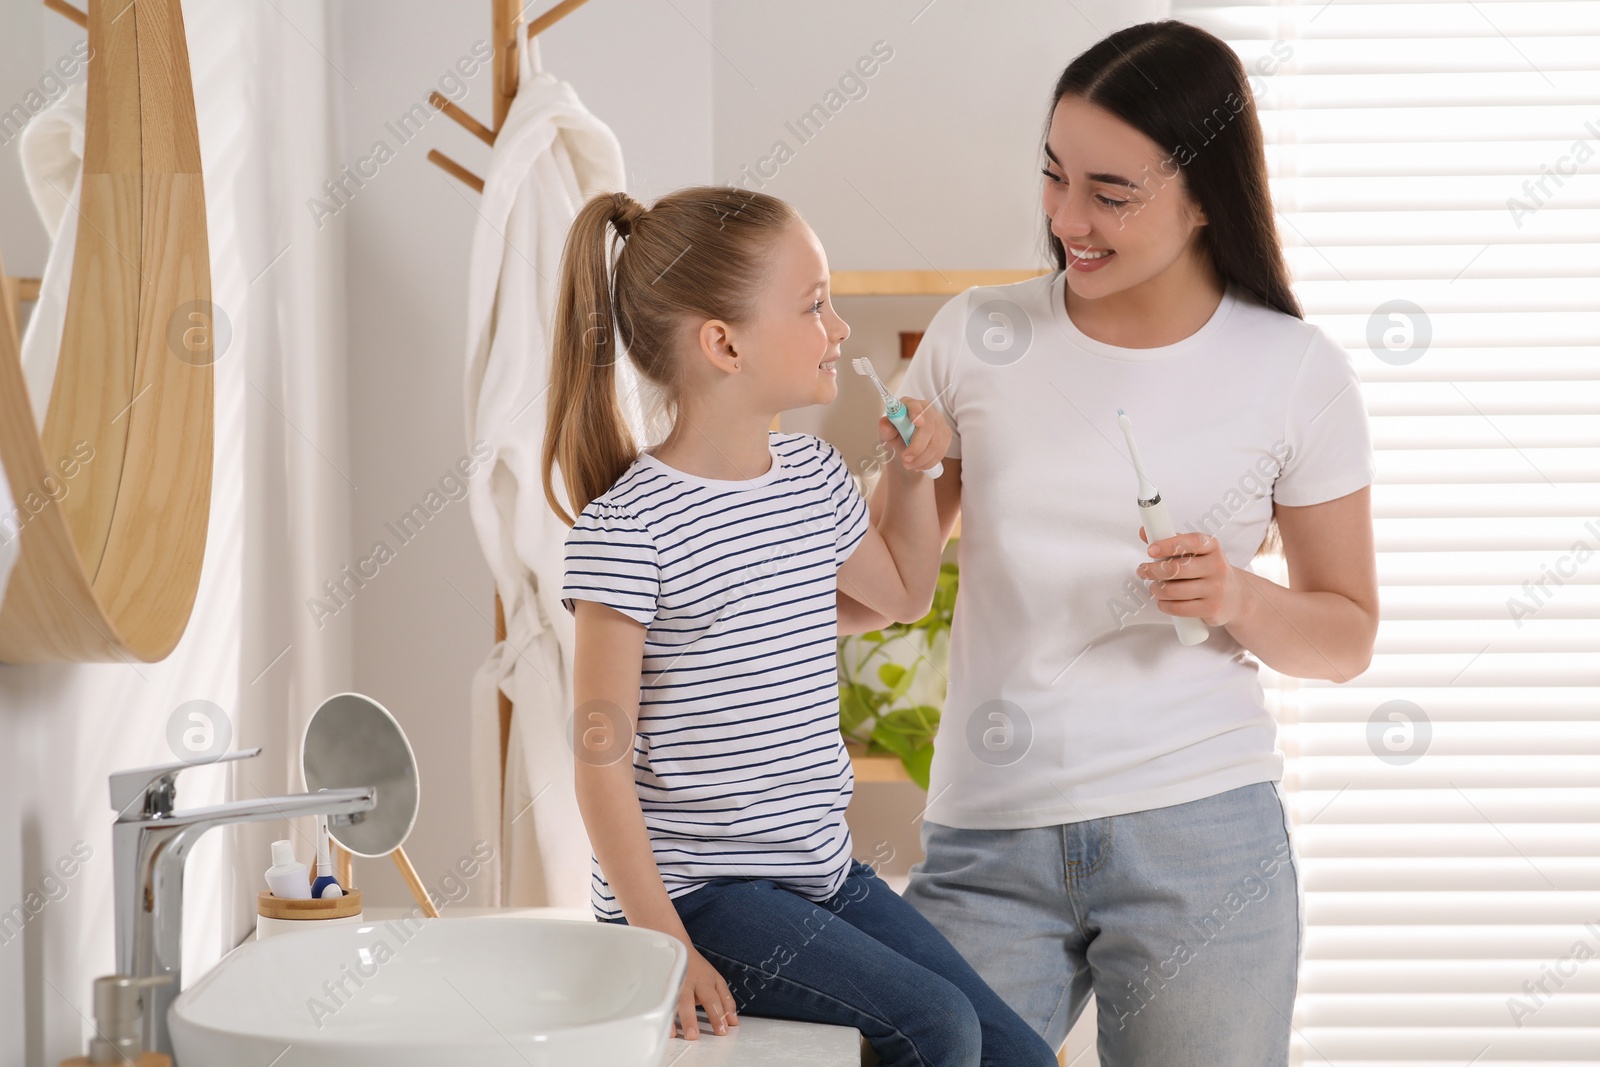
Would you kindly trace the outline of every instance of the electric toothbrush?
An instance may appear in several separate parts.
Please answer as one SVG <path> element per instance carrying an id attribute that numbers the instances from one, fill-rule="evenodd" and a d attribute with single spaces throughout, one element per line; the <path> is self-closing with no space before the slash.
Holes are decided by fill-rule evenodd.
<path id="1" fill-rule="evenodd" d="M 311 888 L 311 897 L 319 899 L 327 899 L 343 897 L 343 892 L 332 872 L 330 837 L 327 827 L 327 816 L 319 816 L 317 850 L 318 875 Z"/>
<path id="2" fill-rule="evenodd" d="M 1136 474 L 1139 480 L 1139 496 L 1137 501 L 1145 531 L 1151 543 L 1174 536 L 1175 531 L 1166 506 L 1159 492 L 1147 476 L 1134 437 L 1130 418 L 1119 407 L 1118 421 L 1126 439 Z M 1180 642 L 1186 646 L 1201 643 L 1208 639 L 1209 630 L 1201 618 L 1188 616 L 1172 616 Z"/>
<path id="3" fill-rule="evenodd" d="M 885 406 L 885 414 L 901 435 L 903 442 L 909 444 L 916 426 L 902 401 L 893 396 L 877 376 L 870 360 L 865 357 L 855 357 L 851 362 L 853 369 L 859 374 L 868 376 L 879 392 Z M 943 474 L 942 462 L 923 472 L 930 478 L 938 478 Z"/>

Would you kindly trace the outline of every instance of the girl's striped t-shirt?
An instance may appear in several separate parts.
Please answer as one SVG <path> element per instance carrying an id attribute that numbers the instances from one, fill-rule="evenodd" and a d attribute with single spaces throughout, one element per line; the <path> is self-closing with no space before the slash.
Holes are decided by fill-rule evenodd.
<path id="1" fill-rule="evenodd" d="M 748 481 L 712 480 L 680 472 L 644 451 L 609 490 L 582 510 L 566 540 L 563 604 L 571 612 L 578 598 L 602 603 L 646 626 L 637 730 L 633 740 L 634 779 L 657 866 L 670 897 L 685 895 L 717 877 L 767 878 L 811 900 L 824 901 L 843 887 L 853 847 L 844 815 L 853 794 L 853 771 L 839 728 L 836 591 L 838 569 L 867 532 L 868 508 L 839 450 L 811 434 L 770 432 L 770 469 Z M 621 909 L 592 854 L 591 904 L 598 918 L 620 919 Z"/>

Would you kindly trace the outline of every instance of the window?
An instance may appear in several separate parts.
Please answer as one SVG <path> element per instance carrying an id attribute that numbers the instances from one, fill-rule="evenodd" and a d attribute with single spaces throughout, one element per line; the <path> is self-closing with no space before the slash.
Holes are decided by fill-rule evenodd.
<path id="1" fill-rule="evenodd" d="M 1203 7 L 1178 0 L 1172 14 L 1227 39 L 1250 72 L 1266 140 L 1281 237 L 1306 314 L 1346 344 L 1363 376 L 1379 471 L 1373 493 L 1383 614 L 1376 654 L 1368 673 L 1345 686 L 1262 674 L 1279 719 L 1307 896 L 1308 933 L 1293 1035 L 1295 1063 L 1472 1064 L 1600 1060 L 1600 3 L 1303 3 Z"/>

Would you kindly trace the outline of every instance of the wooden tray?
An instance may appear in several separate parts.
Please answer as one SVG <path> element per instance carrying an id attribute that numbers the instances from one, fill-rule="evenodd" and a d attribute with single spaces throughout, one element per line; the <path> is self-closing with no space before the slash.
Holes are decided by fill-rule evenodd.
<path id="1" fill-rule="evenodd" d="M 351 917 L 362 912 L 362 896 L 360 888 L 351 888 L 340 898 L 299 900 L 279 898 L 266 889 L 258 892 L 258 915 L 277 919 L 298 920 L 320 920 Z"/>

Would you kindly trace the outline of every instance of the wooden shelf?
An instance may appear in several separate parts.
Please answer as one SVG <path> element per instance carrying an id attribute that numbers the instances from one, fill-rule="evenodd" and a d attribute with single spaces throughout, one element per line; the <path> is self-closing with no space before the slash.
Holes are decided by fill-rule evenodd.
<path id="1" fill-rule="evenodd" d="M 868 754 L 864 745 L 856 741 L 847 739 L 845 743 L 853 764 L 855 778 L 857 782 L 910 782 L 911 779 L 899 757 L 891 754 Z"/>
<path id="2" fill-rule="evenodd" d="M 1050 272 L 1040 269 L 1029 270 L 887 271 L 833 271 L 830 275 L 830 288 L 832 296 L 955 295 L 974 286 L 990 286 L 1005 285 L 1027 280 Z"/>

